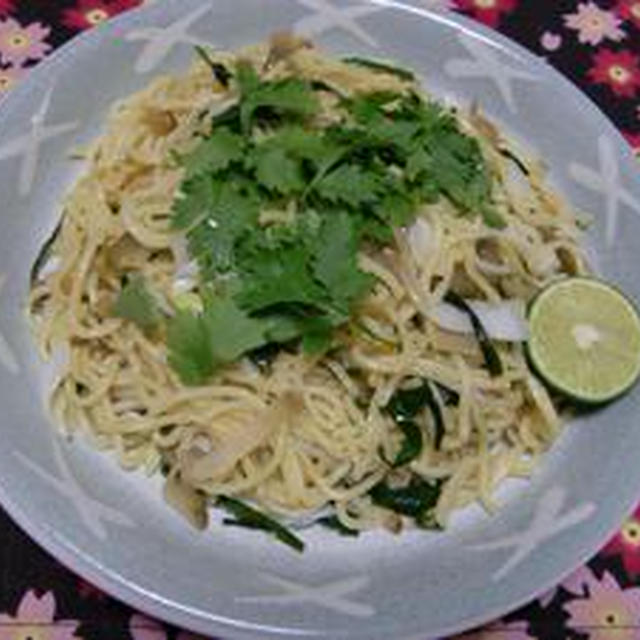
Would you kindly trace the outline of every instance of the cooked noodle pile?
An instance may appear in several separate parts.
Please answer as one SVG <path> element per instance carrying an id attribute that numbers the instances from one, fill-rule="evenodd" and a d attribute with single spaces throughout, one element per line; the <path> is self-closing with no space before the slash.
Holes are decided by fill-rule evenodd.
<path id="1" fill-rule="evenodd" d="M 114 316 L 112 310 L 125 276 L 141 274 L 166 314 L 171 316 L 191 277 L 184 243 L 170 227 L 170 212 L 184 172 L 171 158 L 190 151 L 212 117 L 234 103 L 233 90 L 213 81 L 210 67 L 198 60 L 186 74 L 156 78 L 148 88 L 114 106 L 105 134 L 86 151 L 87 170 L 65 200 L 62 222 L 47 263 L 33 283 L 31 309 L 35 333 L 47 357 L 60 348 L 67 359 L 51 395 L 55 417 L 68 433 L 85 433 L 97 447 L 114 451 L 124 469 L 166 473 L 165 497 L 199 527 L 207 524 L 207 500 L 222 495 L 242 499 L 270 513 L 299 521 L 333 511 L 343 525 L 358 530 L 383 526 L 397 532 L 405 518 L 373 502 L 371 491 L 375 486 L 403 487 L 414 477 L 441 483 L 432 523 L 444 526 L 452 510 L 479 499 L 488 510 L 494 509 L 493 490 L 506 477 L 527 475 L 560 433 L 562 423 L 547 391 L 530 372 L 521 339 L 492 341 L 504 368 L 502 375 L 490 376 L 477 338 L 468 330 L 453 331 L 438 315 L 448 291 L 508 315 L 511 323 L 540 288 L 559 275 L 585 271 L 575 216 L 544 184 L 544 168 L 515 149 L 476 109 L 457 114 L 462 130 L 478 139 L 491 174 L 493 203 L 507 225 L 501 229 L 488 227 L 480 216 L 462 216 L 447 197 L 421 208 L 413 226 L 396 230 L 393 244 L 360 252 L 360 268 L 376 278 L 375 288 L 358 306 L 354 320 L 338 330 L 341 347 L 314 357 L 293 348 L 280 351 L 266 364 L 247 357 L 220 370 L 207 385 L 186 387 L 169 364 L 163 336 L 146 333 L 136 324 Z M 242 53 L 270 78 L 292 74 L 339 88 L 344 94 L 405 89 L 410 80 L 329 59 L 307 46 L 274 52 L 273 42 Z M 425 438 L 418 458 L 395 470 L 390 464 L 403 441 L 403 431 L 385 408 L 398 390 L 412 389 L 427 380 L 445 426 L 441 443 L 432 436 L 434 416 L 426 410 L 415 419 Z M 331 118 L 332 98 L 325 95 L 323 117 Z M 213 58 L 231 66 L 236 58 L 226 53 Z"/>

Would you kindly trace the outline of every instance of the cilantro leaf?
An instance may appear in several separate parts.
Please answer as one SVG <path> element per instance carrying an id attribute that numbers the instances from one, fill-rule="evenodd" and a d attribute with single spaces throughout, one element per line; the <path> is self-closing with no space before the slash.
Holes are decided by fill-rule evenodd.
<path id="1" fill-rule="evenodd" d="M 242 236 L 257 225 L 259 210 L 259 200 L 255 194 L 243 192 L 238 186 L 230 182 L 217 183 L 210 207 L 205 219 L 188 232 L 188 244 L 190 255 L 197 260 L 204 278 L 211 279 L 218 273 L 230 270 L 234 264 L 234 253 L 236 244 Z"/>
<path id="2" fill-rule="evenodd" d="M 360 273 L 355 265 L 355 258 L 347 266 L 348 281 L 338 283 L 339 272 L 330 273 L 331 265 L 313 263 L 326 247 L 324 243 L 334 241 L 328 234 L 316 231 L 318 221 L 314 215 L 309 214 L 302 217 L 294 229 L 280 229 L 274 234 L 246 243 L 240 265 L 245 268 L 240 277 L 242 285 L 235 299 L 242 309 L 252 314 L 258 314 L 268 322 L 267 337 L 270 341 L 285 342 L 301 336 L 303 349 L 309 353 L 320 353 L 330 347 L 333 336 L 333 328 L 348 320 L 351 297 L 357 294 L 354 283 L 360 283 L 365 275 Z M 331 291 L 327 285 L 334 285 Z M 339 227 L 337 233 L 345 228 Z"/>
<path id="3" fill-rule="evenodd" d="M 399 191 L 388 193 L 375 208 L 376 215 L 387 222 L 391 227 L 402 227 L 411 224 L 416 216 L 417 204 L 411 195 L 399 190 Z"/>
<path id="4" fill-rule="evenodd" d="M 278 115 L 286 114 L 293 117 L 304 118 L 313 116 L 319 110 L 319 103 L 311 86 L 307 82 L 297 78 L 287 78 L 275 81 L 255 82 L 255 71 L 251 74 L 244 65 L 238 73 L 238 80 L 243 96 L 240 111 L 240 115 L 242 130 L 246 133 L 250 132 L 253 119 L 258 111 L 266 109 Z"/>
<path id="5" fill-rule="evenodd" d="M 502 217 L 490 203 L 482 203 L 479 207 L 485 223 L 488 227 L 500 229 L 505 228 L 507 224 L 503 217 Z"/>
<path id="6" fill-rule="evenodd" d="M 425 151 L 430 160 L 423 164 L 421 170 L 435 181 L 442 192 L 467 215 L 477 215 L 490 203 L 491 189 L 491 180 L 478 143 L 475 139 L 465 135 L 453 128 L 443 128 L 433 133 L 425 142 Z M 417 162 L 414 155 L 413 162 Z"/>
<path id="7" fill-rule="evenodd" d="M 359 123 L 366 125 L 380 117 L 384 112 L 382 108 L 401 99 L 402 95 L 396 92 L 390 91 L 378 91 L 365 94 L 359 94 L 343 102 L 343 104 Z"/>
<path id="8" fill-rule="evenodd" d="M 237 360 L 245 353 L 263 345 L 267 342 L 265 335 L 266 325 L 264 321 L 251 318 L 237 307 L 231 298 L 208 295 L 204 297 L 204 309 L 202 313 L 195 313 L 181 309 L 168 323 L 168 336 L 169 364 L 176 372 L 184 384 L 191 385 L 203 384 L 212 376 L 219 367 Z"/>
<path id="9" fill-rule="evenodd" d="M 399 118 L 420 123 L 424 132 L 428 134 L 444 129 L 457 131 L 458 129 L 456 121 L 453 115 L 441 105 L 433 101 L 425 101 L 418 94 L 412 93 L 403 99 L 396 114 Z"/>
<path id="10" fill-rule="evenodd" d="M 227 127 L 221 127 L 215 129 L 212 135 L 203 141 L 189 154 L 180 159 L 185 169 L 186 180 L 204 173 L 214 173 L 228 168 L 231 163 L 240 161 L 244 156 L 244 141 L 242 137 L 234 133 Z"/>
<path id="11" fill-rule="evenodd" d="M 411 185 L 411 195 L 416 198 L 418 202 L 426 204 L 432 204 L 437 202 L 442 195 L 439 185 L 432 176 L 425 176 L 414 185 Z"/>
<path id="12" fill-rule="evenodd" d="M 362 272 L 358 267 L 357 258 L 360 240 L 359 232 L 355 218 L 343 211 L 326 216 L 318 238 L 318 249 L 316 253 L 314 265 L 314 273 L 316 277 L 327 289 L 332 298 L 348 308 L 352 302 L 366 293 L 372 285 L 372 280 L 371 276 Z"/>
<path id="13" fill-rule="evenodd" d="M 229 297 L 218 297 L 210 296 L 205 298 L 204 305 L 203 320 L 209 333 L 214 360 L 219 363 L 230 363 L 238 359 L 246 352 L 264 345 L 266 325 L 264 321 L 251 318 L 244 312 L 240 310 L 233 300 Z"/>
<path id="14" fill-rule="evenodd" d="M 236 71 L 236 80 L 239 90 L 243 97 L 249 95 L 260 86 L 260 78 L 252 65 L 247 61 L 241 61 L 237 64 Z"/>
<path id="15" fill-rule="evenodd" d="M 300 192 L 308 188 L 308 174 L 321 167 L 330 159 L 331 163 L 337 147 L 326 136 L 307 130 L 299 125 L 292 124 L 281 127 L 258 145 L 248 157 L 248 164 L 255 167 L 257 180 L 269 190 L 278 192 L 285 195 Z"/>
<path id="16" fill-rule="evenodd" d="M 300 315 L 292 313 L 286 313 L 286 309 L 278 312 L 273 312 L 264 318 L 267 324 L 265 334 L 270 343 L 284 343 L 289 342 L 299 337 L 303 332 Z"/>
<path id="17" fill-rule="evenodd" d="M 241 307 L 251 313 L 267 309 L 277 305 L 290 304 L 305 305 L 322 308 L 326 306 L 327 301 L 325 292 L 312 276 L 310 269 L 312 255 L 308 247 L 301 243 L 288 243 L 270 247 L 264 247 L 254 250 L 250 260 L 245 259 L 241 265 L 245 270 L 242 276 L 243 286 L 236 299 Z"/>
<path id="18" fill-rule="evenodd" d="M 332 202 L 342 202 L 355 208 L 367 203 L 374 202 L 383 187 L 380 176 L 355 164 L 345 164 L 336 168 L 319 181 L 315 188 L 320 196 Z"/>
<path id="19" fill-rule="evenodd" d="M 271 148 L 277 148 L 294 157 L 311 161 L 316 165 L 321 164 L 328 154 L 334 150 L 334 146 L 326 136 L 319 135 L 318 131 L 308 130 L 299 125 L 291 124 L 293 125 L 287 125 L 277 130 L 274 135 L 267 139 L 266 144 Z"/>
<path id="20" fill-rule="evenodd" d="M 375 216 L 362 216 L 361 223 L 361 232 L 363 237 L 377 244 L 384 245 L 391 243 L 394 239 L 392 227 Z"/>
<path id="21" fill-rule="evenodd" d="M 303 350 L 307 353 L 316 354 L 323 352 L 331 345 L 333 328 L 338 322 L 337 316 L 333 319 L 327 315 L 310 315 L 307 309 L 293 305 L 284 305 L 276 312 L 271 312 L 263 318 L 267 323 L 266 337 L 272 343 L 286 343 L 301 337 Z"/>
<path id="22" fill-rule="evenodd" d="M 384 145 L 398 149 L 407 154 L 414 146 L 414 142 L 417 135 L 421 130 L 421 125 L 417 122 L 399 120 L 395 120 L 385 117 L 379 117 L 369 123 L 367 129 L 367 134 L 377 145 Z"/>
<path id="23" fill-rule="evenodd" d="M 427 175 L 433 170 L 433 159 L 426 151 L 423 147 L 419 147 L 409 155 L 406 164 L 406 175 L 409 180 L 414 181 L 422 175 L 427 174 Z"/>
<path id="24" fill-rule="evenodd" d="M 177 230 L 189 228 L 200 219 L 209 214 L 214 202 L 214 182 L 210 176 L 206 175 L 201 175 L 196 178 L 184 181 L 179 192 L 174 201 L 171 214 L 171 224 L 172 228 Z"/>
<path id="25" fill-rule="evenodd" d="M 282 148 L 267 148 L 256 154 L 256 176 L 259 182 L 267 189 L 284 195 L 302 191 L 306 183 L 302 166 L 300 162 L 290 157 Z"/>
<path id="26" fill-rule="evenodd" d="M 139 274 L 131 277 L 121 290 L 112 310 L 112 314 L 117 317 L 128 320 L 135 323 L 142 331 L 152 331 L 158 327 L 162 318 L 158 305 L 153 296 L 148 290 L 143 277 Z"/>
<path id="27" fill-rule="evenodd" d="M 302 347 L 304 352 L 310 355 L 319 355 L 327 351 L 331 346 L 333 338 L 333 334 L 334 322 L 327 316 L 317 316 L 305 320 L 302 325 Z"/>
<path id="28" fill-rule="evenodd" d="M 168 321 L 167 328 L 167 345 L 169 354 L 168 359 L 169 364 L 185 385 L 193 386 L 205 383 L 215 371 L 216 365 L 211 347 L 208 329 L 200 314 L 195 314 L 185 310 L 178 310 L 175 316 Z"/>

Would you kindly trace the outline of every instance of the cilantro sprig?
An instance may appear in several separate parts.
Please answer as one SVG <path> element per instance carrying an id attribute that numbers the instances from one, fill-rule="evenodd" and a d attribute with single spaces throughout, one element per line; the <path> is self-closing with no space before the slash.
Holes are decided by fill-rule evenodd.
<path id="1" fill-rule="evenodd" d="M 185 384 L 203 384 L 221 367 L 267 345 L 298 340 L 307 352 L 322 353 L 335 343 L 335 329 L 348 322 L 373 285 L 373 279 L 358 268 L 358 255 L 367 244 L 382 245 L 392 242 L 394 228 L 411 224 L 421 204 L 447 197 L 464 216 L 481 215 L 489 227 L 504 224 L 491 203 L 491 180 L 478 143 L 462 132 L 450 112 L 416 94 L 407 74 L 407 91 L 360 94 L 338 98 L 337 118 L 320 119 L 322 86 L 294 76 L 264 81 L 249 63 L 242 61 L 229 73 L 230 87 L 238 96 L 238 103 L 212 122 L 211 132 L 188 154 L 177 159 L 184 169 L 184 179 L 173 206 L 172 224 L 176 232 L 186 234 L 190 256 L 200 265 L 201 290 L 206 292 L 202 314 L 181 311 L 168 322 L 167 337 L 171 364 Z M 283 211 L 283 216 L 261 216 L 264 211 Z M 376 72 L 389 72 L 384 66 L 376 65 Z"/>
<path id="2" fill-rule="evenodd" d="M 169 354 L 169 362 L 184 384 L 195 385 L 204 383 L 221 367 L 238 359 L 245 353 L 264 345 L 268 340 L 268 325 L 265 321 L 249 317 L 246 313 L 239 309 L 232 299 L 209 294 L 205 296 L 203 312 L 199 313 L 180 309 L 167 323 L 167 339 Z"/>
<path id="3" fill-rule="evenodd" d="M 257 73 L 249 63 L 242 62 L 238 65 L 237 76 L 238 85 L 241 93 L 240 119 L 241 129 L 245 134 L 250 133 L 254 121 L 259 114 L 278 117 L 283 116 L 303 119 L 314 115 L 319 109 L 319 102 L 311 87 L 306 81 L 293 77 L 272 81 L 261 81 Z"/>
<path id="4" fill-rule="evenodd" d="M 143 277 L 139 275 L 133 275 L 126 280 L 112 308 L 112 315 L 132 322 L 145 332 L 151 332 L 158 328 L 162 320 L 162 315 L 157 302 L 148 288 Z"/>

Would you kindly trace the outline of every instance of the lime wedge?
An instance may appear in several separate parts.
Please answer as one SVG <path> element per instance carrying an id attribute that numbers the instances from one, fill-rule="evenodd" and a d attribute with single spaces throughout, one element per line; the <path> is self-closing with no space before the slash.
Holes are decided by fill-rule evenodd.
<path id="1" fill-rule="evenodd" d="M 555 389 L 579 401 L 592 404 L 607 402 L 627 391 L 636 381 L 640 373 L 640 318 L 632 303 L 617 289 L 597 279 L 581 277 L 560 280 L 547 287 L 535 298 L 530 307 L 528 352 L 531 361 L 538 374 Z"/>

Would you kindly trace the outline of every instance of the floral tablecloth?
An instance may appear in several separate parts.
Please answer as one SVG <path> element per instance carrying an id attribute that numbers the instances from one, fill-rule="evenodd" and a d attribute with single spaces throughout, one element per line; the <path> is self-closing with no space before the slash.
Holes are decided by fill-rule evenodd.
<path id="1" fill-rule="evenodd" d="M 608 114 L 640 156 L 640 0 L 414 0 L 430 8 L 460 11 L 497 29 L 521 43 L 565 73 Z M 163 625 L 125 607 L 69 572 L 36 546 L 0 510 L 0 640 L 197 640 L 198 636 Z M 603 550 L 559 586 L 527 606 L 484 629 L 463 636 L 474 640 L 640 640 L 640 506 Z M 143 0 L 0 0 L 0 96 L 12 88 L 28 70 L 73 36 L 139 4 Z"/>

